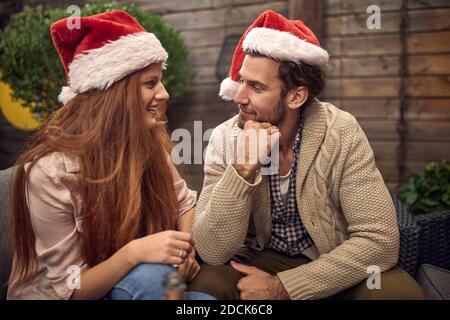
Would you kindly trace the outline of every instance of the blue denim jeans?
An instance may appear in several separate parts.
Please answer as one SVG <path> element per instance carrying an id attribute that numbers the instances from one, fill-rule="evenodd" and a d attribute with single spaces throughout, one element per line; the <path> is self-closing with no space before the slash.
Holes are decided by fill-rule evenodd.
<path id="1" fill-rule="evenodd" d="M 175 270 L 174 266 L 163 264 L 141 264 L 137 266 L 121 279 L 112 289 L 105 298 L 109 300 L 159 300 L 164 299 L 164 292 L 163 281 L 166 274 L 171 271 Z M 213 296 L 203 293 L 190 291 L 192 292 L 186 292 L 186 300 L 214 300 Z"/>

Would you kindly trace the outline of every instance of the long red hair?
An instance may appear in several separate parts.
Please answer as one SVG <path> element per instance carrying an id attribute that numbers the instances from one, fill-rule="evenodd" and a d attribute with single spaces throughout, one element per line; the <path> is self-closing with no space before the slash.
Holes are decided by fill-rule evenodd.
<path id="1" fill-rule="evenodd" d="M 27 149 L 18 159 L 12 197 L 12 241 L 14 258 L 13 275 L 19 279 L 25 278 L 36 265 L 35 237 L 32 226 L 29 209 L 26 200 L 26 186 L 29 173 L 33 166 L 39 159 L 52 152 L 58 152 L 77 157 L 80 169 L 78 175 L 82 205 L 81 216 L 82 220 L 81 247 L 83 256 L 88 265 L 93 266 L 108 258 L 129 241 L 145 235 L 176 228 L 177 200 L 173 184 L 172 171 L 167 157 L 172 145 L 164 125 L 149 126 L 145 121 L 145 109 L 141 96 L 140 70 L 117 82 L 106 90 L 93 90 L 76 96 L 60 109 L 56 111 L 34 136 Z M 27 163 L 31 164 L 25 171 L 23 166 Z"/>

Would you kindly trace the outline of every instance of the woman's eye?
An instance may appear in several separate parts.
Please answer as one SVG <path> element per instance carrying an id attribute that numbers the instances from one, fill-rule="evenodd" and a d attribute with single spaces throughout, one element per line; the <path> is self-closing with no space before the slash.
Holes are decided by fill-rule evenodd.
<path id="1" fill-rule="evenodd" d="M 156 84 L 155 81 L 148 81 L 150 82 L 146 82 L 145 85 L 149 88 L 154 88 Z"/>

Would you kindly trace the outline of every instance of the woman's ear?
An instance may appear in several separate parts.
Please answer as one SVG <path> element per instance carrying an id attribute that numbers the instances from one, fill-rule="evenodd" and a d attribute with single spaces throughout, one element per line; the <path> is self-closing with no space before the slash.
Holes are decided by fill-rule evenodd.
<path id="1" fill-rule="evenodd" d="M 296 109 L 301 107 L 307 100 L 309 96 L 309 92 L 307 88 L 303 86 L 299 86 L 299 87 L 293 89 L 288 95 L 288 99 L 287 104 L 290 109 Z"/>

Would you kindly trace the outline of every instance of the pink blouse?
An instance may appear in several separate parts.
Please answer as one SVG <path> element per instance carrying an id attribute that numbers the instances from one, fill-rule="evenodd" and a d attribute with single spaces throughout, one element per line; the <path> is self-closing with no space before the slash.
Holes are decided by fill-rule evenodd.
<path id="1" fill-rule="evenodd" d="M 18 282 L 11 278 L 8 290 L 8 299 L 70 299 L 75 287 L 71 283 L 74 267 L 83 272 L 88 267 L 81 254 L 81 222 L 80 218 L 81 200 L 77 184 L 78 163 L 76 159 L 62 153 L 54 152 L 40 159 L 30 172 L 28 188 L 28 201 L 33 229 L 36 237 L 35 247 L 38 259 L 38 267 L 35 273 L 26 281 Z M 174 185 L 178 201 L 178 212 L 180 216 L 196 205 L 197 193 L 188 188 L 186 182 L 182 179 L 173 165 L 171 163 L 173 169 Z"/>

